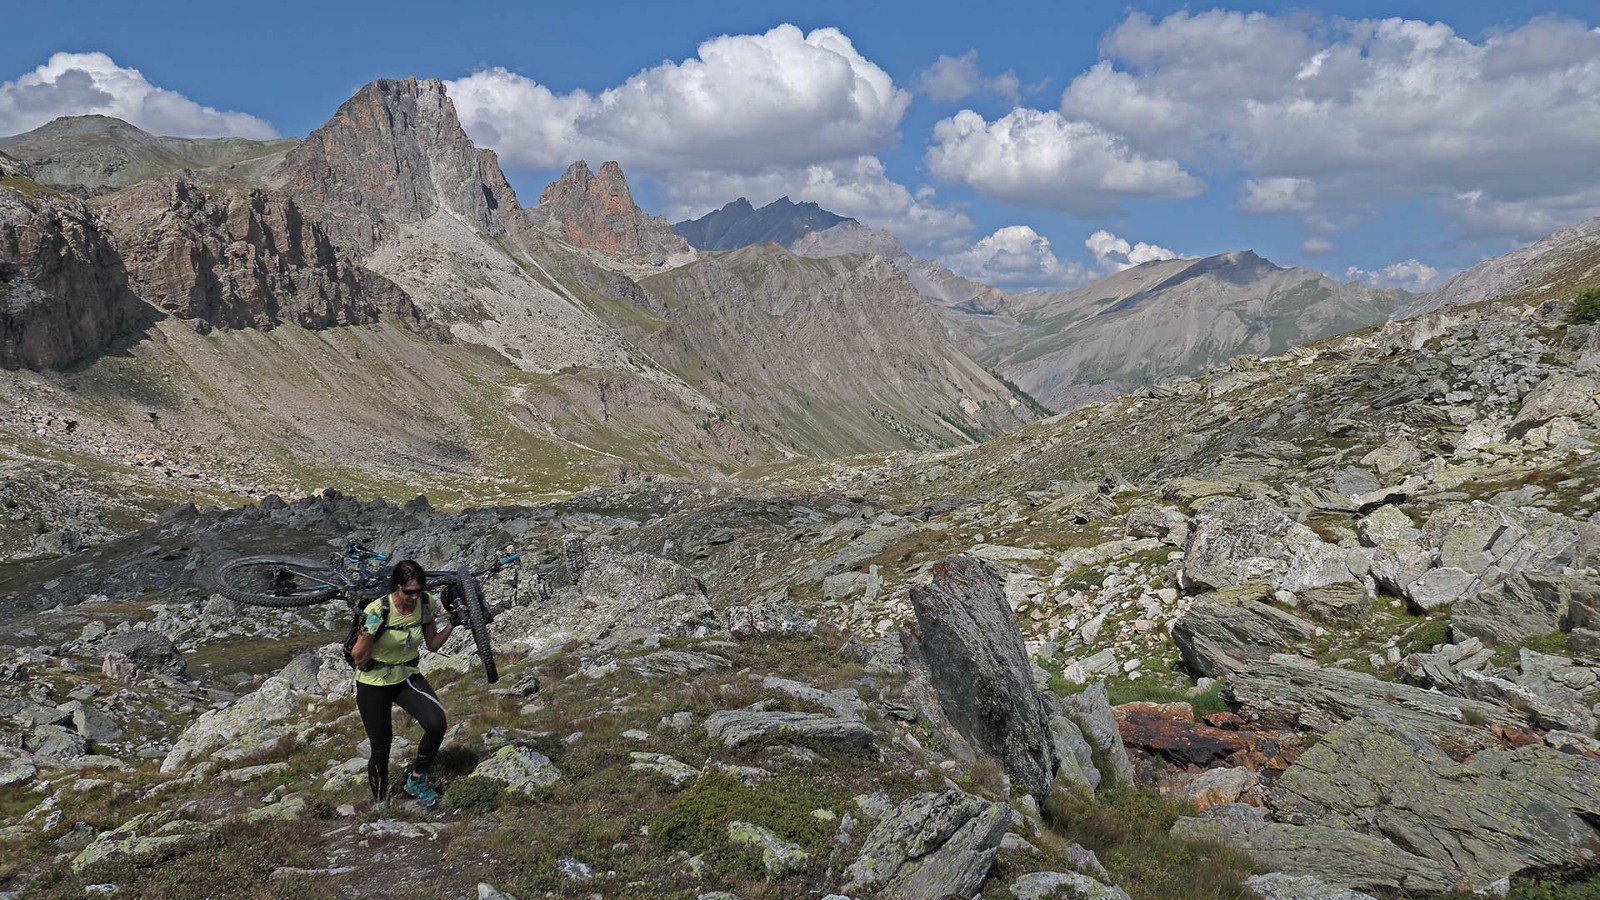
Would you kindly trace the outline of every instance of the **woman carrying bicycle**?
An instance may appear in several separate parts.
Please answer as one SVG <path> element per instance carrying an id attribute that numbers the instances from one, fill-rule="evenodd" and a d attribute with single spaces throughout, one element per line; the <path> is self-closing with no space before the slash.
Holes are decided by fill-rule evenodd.
<path id="1" fill-rule="evenodd" d="M 386 802 L 388 793 L 389 759 L 392 740 L 392 706 L 398 705 L 420 724 L 424 733 L 402 789 L 427 807 L 437 802 L 439 795 L 427 782 L 428 770 L 442 742 L 446 729 L 446 713 L 432 687 L 418 669 L 422 647 L 434 652 L 444 645 L 453 629 L 453 621 L 440 625 L 434 602 L 423 592 L 427 576 L 421 565 L 410 559 L 396 564 L 389 578 L 389 593 L 364 607 L 365 620 L 351 653 L 358 670 L 356 677 L 356 702 L 371 748 L 367 775 L 375 804 Z"/>

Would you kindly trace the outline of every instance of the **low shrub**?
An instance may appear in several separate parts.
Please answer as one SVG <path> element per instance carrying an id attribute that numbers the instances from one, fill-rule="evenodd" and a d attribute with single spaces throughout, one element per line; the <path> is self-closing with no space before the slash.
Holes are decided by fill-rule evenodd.
<path id="1" fill-rule="evenodd" d="M 1568 318 L 1569 324 L 1600 324 L 1600 287 L 1591 287 L 1580 293 L 1569 311 Z"/>
<path id="2" fill-rule="evenodd" d="M 504 785 L 500 782 L 481 776 L 469 776 L 451 783 L 444 797 L 451 808 L 466 812 L 479 813 L 491 812 L 499 808 L 504 801 L 506 793 Z"/>

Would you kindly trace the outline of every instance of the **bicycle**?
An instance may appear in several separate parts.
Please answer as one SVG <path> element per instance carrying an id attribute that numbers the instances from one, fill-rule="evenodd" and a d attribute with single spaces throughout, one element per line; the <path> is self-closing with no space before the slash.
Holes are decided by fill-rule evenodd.
<path id="1" fill-rule="evenodd" d="M 342 596 L 354 611 L 389 592 L 390 557 L 349 539 L 342 554 L 333 554 L 331 565 L 300 557 L 281 555 L 244 556 L 225 561 L 202 573 L 202 586 L 239 603 L 276 608 L 306 607 Z M 499 680 L 487 627 L 494 617 L 479 580 L 516 563 L 523 555 L 517 552 L 476 571 L 464 566 L 454 571 L 427 570 L 424 590 L 441 589 L 446 609 L 460 609 L 471 631 L 475 648 L 490 684 Z"/>

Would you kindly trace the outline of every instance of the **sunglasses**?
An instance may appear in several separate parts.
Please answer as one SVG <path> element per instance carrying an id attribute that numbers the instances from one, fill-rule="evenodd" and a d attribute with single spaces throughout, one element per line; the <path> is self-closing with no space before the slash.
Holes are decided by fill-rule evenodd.
<path id="1" fill-rule="evenodd" d="M 410 597 L 415 597 L 420 595 L 424 592 L 422 588 L 416 589 L 411 589 L 401 588 L 399 592 L 403 595 Z"/>

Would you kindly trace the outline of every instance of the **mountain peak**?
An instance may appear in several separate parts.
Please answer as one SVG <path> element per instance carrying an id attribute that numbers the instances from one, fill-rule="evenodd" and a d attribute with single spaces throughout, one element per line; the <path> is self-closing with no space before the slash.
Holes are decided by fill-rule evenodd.
<path id="1" fill-rule="evenodd" d="M 756 209 L 743 197 L 699 218 L 674 224 L 674 230 L 698 250 L 729 250 L 753 244 L 770 242 L 790 246 L 807 235 L 855 220 L 830 212 L 809 201 L 796 204 L 787 195 Z"/>
<path id="2" fill-rule="evenodd" d="M 476 148 L 462 128 L 454 106 L 441 80 L 409 78 L 373 80 L 341 105 L 333 117 L 287 155 L 282 169 L 289 189 L 311 207 L 328 209 L 325 218 L 334 241 L 364 252 L 374 247 L 388 228 L 419 221 L 446 210 L 484 234 L 504 232 L 503 215 L 516 208 L 516 198 L 492 151 Z"/>
<path id="3" fill-rule="evenodd" d="M 615 161 L 605 161 L 596 172 L 591 170 L 586 161 L 578 160 L 570 165 L 561 176 L 543 189 L 538 206 L 531 211 L 535 221 L 573 246 L 619 256 L 631 257 L 643 253 L 667 257 L 686 249 L 663 221 L 649 215 L 636 205 L 621 165 Z"/>

